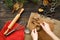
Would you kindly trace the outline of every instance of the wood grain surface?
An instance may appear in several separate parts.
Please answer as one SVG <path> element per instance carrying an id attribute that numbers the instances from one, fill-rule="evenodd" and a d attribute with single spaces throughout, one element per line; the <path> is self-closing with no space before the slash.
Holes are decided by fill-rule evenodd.
<path id="1" fill-rule="evenodd" d="M 13 14 L 12 14 L 10 9 L 6 7 L 6 6 L 3 2 L 3 0 L 0 0 L 0 31 L 2 29 L 4 25 L 7 21 L 11 20 L 16 16 L 17 12 L 16 12 Z M 40 6 L 41 5 L 35 5 L 32 3 L 27 3 L 23 5 L 25 6 L 24 7 L 25 9 L 22 15 L 21 16 L 21 20 L 20 18 L 17 22 L 20 24 L 25 25 L 27 22 L 28 24 L 28 22 L 31 12 L 37 12 L 37 11 Z M 53 31 L 60 39 L 60 21 L 56 21 L 59 20 L 60 20 L 60 6 L 57 6 L 55 10 L 56 12 L 57 13 L 46 14 L 47 15 L 42 14 L 42 15 L 47 16 L 48 15 L 52 15 L 53 14 L 53 16 L 48 16 L 51 18 L 53 18 L 53 22 L 54 21 L 56 25 L 55 24 L 56 28 L 55 26 Z M 28 37 L 24 40 L 31 40 L 31 35 L 29 35 L 25 34 L 25 37 Z M 38 4 L 41 4 L 41 0 L 40 3 Z M 42 40 L 41 36 L 40 39 Z M 50 36 L 49 39 L 51 39 Z M 49 37 L 44 37 L 47 38 Z M 41 14 L 40 12 L 39 14 Z M 59 1 L 59 3 L 60 3 L 60 2 Z M 57 20 L 54 20 L 55 19 Z M 48 36 L 48 35 L 47 34 L 47 36 Z"/>

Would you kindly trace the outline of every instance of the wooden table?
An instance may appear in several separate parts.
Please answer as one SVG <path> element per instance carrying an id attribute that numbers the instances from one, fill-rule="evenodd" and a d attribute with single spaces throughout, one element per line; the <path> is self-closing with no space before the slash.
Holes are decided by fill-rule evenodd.
<path id="1" fill-rule="evenodd" d="M 2 0 L 0 2 L 0 29 L 2 29 L 2 28 L 6 22 L 6 21 L 11 20 L 14 18 L 17 13 L 12 14 L 10 9 L 7 8 L 3 2 L 2 4 Z M 28 20 L 31 13 L 33 10 L 33 12 L 37 12 L 37 11 L 39 7 L 39 5 L 35 5 L 31 3 L 27 3 L 29 4 L 24 5 L 25 10 L 23 14 L 21 15 L 21 19 L 19 19 L 18 23 L 21 23 L 19 24 L 25 25 L 27 22 L 28 24 Z M 56 9 L 56 13 L 54 14 L 55 15 L 50 17 L 55 19 L 60 20 L 60 7 L 59 5 Z M 59 25 L 59 26 L 55 27 L 54 33 L 59 37 L 60 37 L 60 31 L 59 33 L 60 30 L 60 24 L 59 21 L 54 21 L 58 24 L 56 25 Z M 24 34 L 28 37 L 29 37 L 29 38 L 25 38 L 28 40 L 30 38 L 30 36 L 31 35 L 28 35 Z M 45 16 L 46 16 L 46 15 L 45 14 Z"/>

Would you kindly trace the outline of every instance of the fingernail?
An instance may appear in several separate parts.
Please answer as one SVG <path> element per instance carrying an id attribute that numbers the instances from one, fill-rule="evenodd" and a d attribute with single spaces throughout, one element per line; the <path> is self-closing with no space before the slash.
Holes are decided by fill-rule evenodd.
<path id="1" fill-rule="evenodd" d="M 42 24 L 45 26 L 45 24 L 43 22 Z"/>

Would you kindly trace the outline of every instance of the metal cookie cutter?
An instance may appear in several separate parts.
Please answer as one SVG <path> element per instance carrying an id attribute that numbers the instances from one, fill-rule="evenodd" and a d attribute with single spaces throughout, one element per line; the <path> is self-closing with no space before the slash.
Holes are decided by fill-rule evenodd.
<path id="1" fill-rule="evenodd" d="M 27 22 L 25 25 L 25 34 L 30 34 L 31 32 L 29 28 L 27 26 Z"/>
<path id="2" fill-rule="evenodd" d="M 28 29 L 30 28 L 26 28 L 25 30 L 25 34 L 30 34 L 32 32 Z"/>
<path id="3" fill-rule="evenodd" d="M 52 12 L 55 12 L 55 6 L 54 8 L 50 8 L 51 13 Z"/>

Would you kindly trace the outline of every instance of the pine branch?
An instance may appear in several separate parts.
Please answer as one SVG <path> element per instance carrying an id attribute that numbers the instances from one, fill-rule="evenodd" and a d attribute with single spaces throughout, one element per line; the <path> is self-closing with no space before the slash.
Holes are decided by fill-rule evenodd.
<path id="1" fill-rule="evenodd" d="M 6 3 L 7 7 L 12 8 L 13 4 L 13 0 L 5 0 L 5 5 Z"/>

